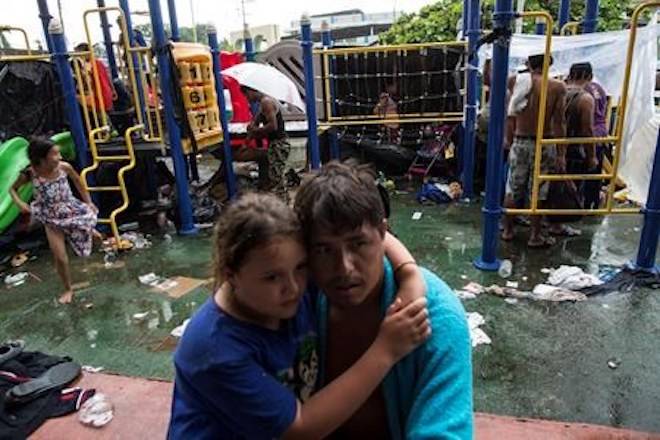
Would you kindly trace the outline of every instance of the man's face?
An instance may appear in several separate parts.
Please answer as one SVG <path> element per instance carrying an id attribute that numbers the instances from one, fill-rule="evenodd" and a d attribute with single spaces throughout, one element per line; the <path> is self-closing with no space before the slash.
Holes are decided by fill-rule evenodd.
<path id="1" fill-rule="evenodd" d="M 309 243 L 309 258 L 312 278 L 328 297 L 333 306 L 344 308 L 356 306 L 361 304 L 380 287 L 383 275 L 384 235 L 386 228 L 384 223 L 378 228 L 365 223 L 361 227 L 351 231 L 342 233 L 330 229 L 316 228 Z"/>

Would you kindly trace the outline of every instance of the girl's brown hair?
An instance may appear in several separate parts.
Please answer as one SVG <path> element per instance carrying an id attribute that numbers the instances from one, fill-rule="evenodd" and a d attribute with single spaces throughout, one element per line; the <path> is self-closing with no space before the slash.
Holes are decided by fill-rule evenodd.
<path id="1" fill-rule="evenodd" d="M 216 225 L 213 243 L 213 272 L 215 289 L 221 285 L 226 271 L 238 271 L 250 251 L 264 245 L 277 236 L 296 236 L 302 240 L 300 223 L 293 210 L 277 197 L 271 194 L 261 193 L 248 193 L 243 195 L 229 206 L 221 215 Z"/>

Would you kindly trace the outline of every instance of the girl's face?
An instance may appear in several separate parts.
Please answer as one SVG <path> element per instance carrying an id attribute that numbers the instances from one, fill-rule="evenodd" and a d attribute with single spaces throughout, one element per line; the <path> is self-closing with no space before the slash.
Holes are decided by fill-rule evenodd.
<path id="1" fill-rule="evenodd" d="M 280 236 L 269 241 L 265 245 L 250 251 L 247 255 L 240 269 L 236 272 L 229 272 L 226 278 L 233 287 L 233 298 L 244 310 L 264 325 L 277 327 L 280 320 L 292 318 L 296 314 L 299 303 L 307 284 L 307 255 L 301 240 L 296 237 Z"/>
<path id="2" fill-rule="evenodd" d="M 54 145 L 48 152 L 45 158 L 41 160 L 40 166 L 46 169 L 55 169 L 59 164 L 62 159 L 62 157 L 60 153 L 60 149 L 58 145 Z"/>

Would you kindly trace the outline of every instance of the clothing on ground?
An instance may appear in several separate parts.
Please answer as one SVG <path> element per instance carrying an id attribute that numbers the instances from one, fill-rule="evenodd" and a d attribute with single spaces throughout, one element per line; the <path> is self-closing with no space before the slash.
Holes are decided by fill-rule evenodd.
<path id="1" fill-rule="evenodd" d="M 70 388 L 65 391 L 66 385 L 49 390 L 29 401 L 19 404 L 9 404 L 6 399 L 7 391 L 19 384 L 40 376 L 50 368 L 58 364 L 71 361 L 68 357 L 51 356 L 38 352 L 23 352 L 0 364 L 0 439 L 7 440 L 23 440 L 43 424 L 48 418 L 62 416 L 77 411 L 84 402 L 95 394 L 95 389 L 85 390 L 78 388 Z"/>
<path id="2" fill-rule="evenodd" d="M 90 256 L 92 249 L 93 230 L 97 223 L 97 215 L 90 206 L 84 203 L 73 195 L 66 174 L 60 170 L 58 177 L 52 180 L 47 180 L 35 175 L 32 176 L 35 198 L 31 205 L 31 212 L 35 219 L 47 226 L 63 231 L 74 252 L 79 256 Z"/>
<path id="3" fill-rule="evenodd" d="M 391 440 L 448 439 L 473 439 L 473 427 L 471 345 L 465 310 L 447 285 L 429 270 L 422 269 L 426 286 L 429 317 L 432 324 L 432 335 L 427 341 L 395 365 L 386 376 L 382 386 L 386 407 Z M 319 295 L 318 300 L 320 366 L 324 366 L 325 352 L 327 342 L 329 305 L 324 295 Z M 395 299 L 397 288 L 391 264 L 384 260 L 384 280 L 380 304 L 382 316 L 386 314 L 386 309 Z M 323 368 L 319 377 L 323 383 Z"/>
<path id="4" fill-rule="evenodd" d="M 509 171 L 506 184 L 506 194 L 512 196 L 515 203 L 520 203 L 526 200 L 531 200 L 532 188 L 534 171 L 535 151 L 535 146 L 536 140 L 532 137 L 519 137 L 515 136 L 509 155 Z M 541 167 L 540 174 L 550 174 L 554 169 L 556 154 L 556 147 L 553 145 L 545 145 L 542 149 Z M 548 192 L 548 182 L 543 182 L 539 187 L 539 200 L 543 201 L 547 200 Z"/>
<path id="5" fill-rule="evenodd" d="M 280 437 L 295 419 L 297 407 L 296 399 L 306 400 L 311 394 L 317 378 L 318 360 L 316 349 L 316 335 L 311 295 L 306 294 L 295 317 L 283 323 L 279 330 L 271 330 L 238 320 L 224 312 L 212 298 L 208 299 L 191 319 L 184 333 L 174 357 L 176 375 L 168 439 L 270 440 Z"/>

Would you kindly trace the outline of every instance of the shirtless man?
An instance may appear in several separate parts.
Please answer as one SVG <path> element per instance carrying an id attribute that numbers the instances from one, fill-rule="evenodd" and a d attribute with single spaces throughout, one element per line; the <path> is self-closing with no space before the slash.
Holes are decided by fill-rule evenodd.
<path id="1" fill-rule="evenodd" d="M 544 55 L 535 55 L 528 58 L 527 65 L 531 79 L 531 88 L 527 96 L 527 105 L 522 109 L 515 112 L 510 111 L 507 126 L 507 136 L 513 137 L 509 158 L 510 167 L 506 188 L 505 207 L 514 208 L 519 204 L 531 199 L 531 192 L 534 168 L 536 135 L 538 119 Z M 566 86 L 562 81 L 548 79 L 544 138 L 556 137 L 561 138 L 565 136 L 566 130 L 564 110 L 565 106 Z M 555 173 L 564 173 L 566 169 L 566 146 L 543 146 L 541 164 L 541 174 Z M 554 244 L 554 239 L 541 235 L 541 216 L 531 216 L 531 233 L 528 243 L 529 248 L 541 248 Z M 506 241 L 512 240 L 514 236 L 513 223 L 513 216 L 505 216 L 502 239 Z M 539 202 L 544 205 L 548 194 L 548 183 L 544 182 L 539 188 Z M 512 96 L 511 101 L 516 100 L 515 85 L 517 77 L 511 77 L 508 86 Z"/>

